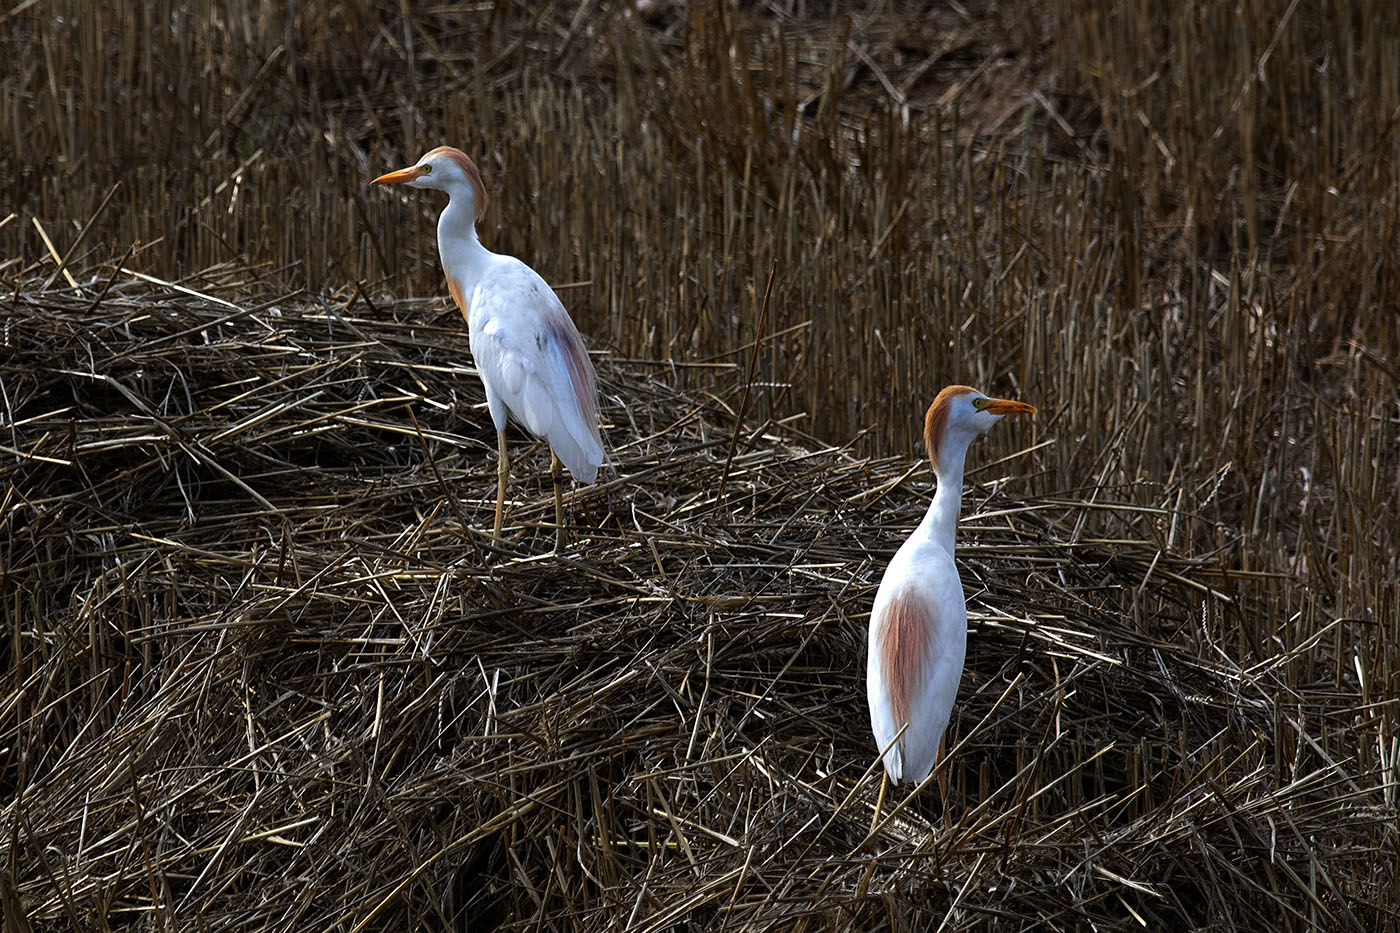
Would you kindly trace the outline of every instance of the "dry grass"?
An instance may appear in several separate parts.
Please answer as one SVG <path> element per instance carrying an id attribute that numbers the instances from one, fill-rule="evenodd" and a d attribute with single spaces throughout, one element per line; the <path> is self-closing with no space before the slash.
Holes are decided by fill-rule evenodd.
<path id="1" fill-rule="evenodd" d="M 0 277 L 0 472 L 4 476 L 0 602 L 10 663 L 0 680 L 0 897 L 7 929 L 803 928 L 1055 927 L 1371 929 L 1400 927 L 1395 811 L 1400 772 L 1400 316 L 1397 312 L 1400 12 L 1384 4 L 1047 4 L 860 11 L 666 4 L 648 19 L 620 5 L 447 7 L 110 4 L 99 9 L 43 1 L 0 11 L 0 126 Z M 598 354 L 613 469 L 574 497 L 577 548 L 547 557 L 552 511 L 540 453 L 521 460 L 511 547 L 490 547 L 495 445 L 459 321 L 440 297 L 429 200 L 365 191 L 365 180 L 444 140 L 476 154 L 496 195 L 484 236 L 556 282 Z M 955 737 L 953 828 L 927 792 L 866 839 L 876 790 L 862 688 L 864 623 L 883 563 L 926 504 L 931 479 L 913 455 L 919 413 L 938 386 L 955 380 L 1030 398 L 1043 416 L 998 430 L 974 451 L 960 555 L 973 627 Z"/>

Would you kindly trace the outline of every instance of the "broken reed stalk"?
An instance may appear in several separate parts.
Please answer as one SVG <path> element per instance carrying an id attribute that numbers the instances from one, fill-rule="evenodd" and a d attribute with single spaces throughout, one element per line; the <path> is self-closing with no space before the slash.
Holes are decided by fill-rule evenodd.
<path id="1" fill-rule="evenodd" d="M 764 340 L 769 300 L 771 296 L 774 277 L 777 271 L 775 263 L 770 269 L 763 295 L 746 376 L 737 410 L 735 414 L 735 423 L 729 444 L 715 499 L 717 508 L 722 507 L 724 502 L 724 491 L 731 467 L 739 436 L 743 428 L 750 393 L 755 375 L 759 354 Z"/>

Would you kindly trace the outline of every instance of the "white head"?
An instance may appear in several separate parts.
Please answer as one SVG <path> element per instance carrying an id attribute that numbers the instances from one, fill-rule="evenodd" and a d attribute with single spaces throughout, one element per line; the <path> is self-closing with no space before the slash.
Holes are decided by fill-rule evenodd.
<path id="1" fill-rule="evenodd" d="M 1036 412 L 1036 407 L 1020 401 L 991 398 L 967 386 L 954 385 L 943 388 L 927 411 L 925 422 L 925 439 L 931 461 L 936 474 L 956 462 L 960 465 L 972 440 L 985 433 L 1004 416 L 1010 414 Z"/>
<path id="2" fill-rule="evenodd" d="M 373 180 L 372 184 L 404 184 L 410 187 L 443 190 L 453 199 L 463 198 L 472 204 L 474 219 L 479 220 L 485 212 L 488 198 L 480 173 L 473 161 L 463 152 L 453 147 L 441 146 L 426 153 L 413 166 L 385 174 Z"/>

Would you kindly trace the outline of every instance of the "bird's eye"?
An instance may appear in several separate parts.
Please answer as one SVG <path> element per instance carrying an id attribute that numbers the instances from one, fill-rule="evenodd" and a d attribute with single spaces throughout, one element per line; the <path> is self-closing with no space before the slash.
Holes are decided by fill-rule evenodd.
<path id="1" fill-rule="evenodd" d="M 421 166 L 423 174 L 431 174 L 432 168 L 431 164 L 425 164 Z"/>
<path id="2" fill-rule="evenodd" d="M 984 409 L 988 400 L 982 397 L 977 397 L 972 400 L 974 408 L 980 411 Z"/>

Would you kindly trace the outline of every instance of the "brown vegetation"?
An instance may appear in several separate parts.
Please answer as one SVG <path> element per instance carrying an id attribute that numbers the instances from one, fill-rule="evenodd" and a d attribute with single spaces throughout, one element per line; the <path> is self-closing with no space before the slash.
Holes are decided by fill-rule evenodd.
<path id="1" fill-rule="evenodd" d="M 533 5 L 74 3 L 38 0 L 0 10 L 0 534 L 0 618 L 8 662 L 0 677 L 0 901 L 7 929 L 421 930 L 675 928 L 919 929 L 953 925 L 1376 929 L 1400 925 L 1396 872 L 1400 690 L 1400 4 L 1370 3 L 873 4 L 859 12 L 822 3 Z M 481 228 L 488 246 L 523 256 L 555 284 L 596 352 L 612 467 L 573 494 L 576 548 L 554 557 L 546 455 L 521 459 L 510 548 L 490 547 L 495 442 L 432 243 L 437 201 L 366 189 L 367 180 L 442 142 L 461 146 L 480 163 L 493 202 Z M 915 445 L 929 398 L 955 381 L 1034 402 L 1041 411 L 981 441 L 971 457 L 960 562 L 971 604 L 968 667 L 953 725 L 951 830 L 932 791 L 910 797 L 867 839 L 877 787 L 863 691 L 864 628 L 882 565 L 925 507 L 932 479 Z"/>

